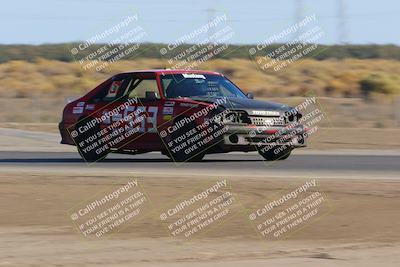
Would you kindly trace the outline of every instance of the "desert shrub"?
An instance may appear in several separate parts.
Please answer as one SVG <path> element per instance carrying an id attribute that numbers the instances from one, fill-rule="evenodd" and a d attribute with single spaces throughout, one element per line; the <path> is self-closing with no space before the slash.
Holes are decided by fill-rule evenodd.
<path id="1" fill-rule="evenodd" d="M 372 74 L 367 77 L 363 79 L 360 80 L 360 89 L 362 93 L 366 98 L 370 97 L 370 95 L 374 93 L 387 94 L 393 94 L 397 92 L 398 92 L 398 87 L 393 80 L 390 79 L 387 75 L 379 74 Z"/>

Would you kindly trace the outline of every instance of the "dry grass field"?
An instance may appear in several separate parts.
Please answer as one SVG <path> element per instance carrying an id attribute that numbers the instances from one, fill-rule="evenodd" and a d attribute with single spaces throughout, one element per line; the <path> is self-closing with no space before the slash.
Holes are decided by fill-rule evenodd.
<path id="1" fill-rule="evenodd" d="M 368 60 L 352 59 L 333 59 L 320 61 L 312 59 L 300 60 L 279 71 L 269 70 L 263 72 L 253 60 L 235 59 L 225 60 L 219 59 L 205 62 L 201 65 L 202 69 L 217 71 L 225 74 L 246 92 L 252 92 L 259 98 L 295 105 L 301 102 L 302 96 L 313 95 L 318 97 L 320 103 L 325 109 L 331 120 L 330 126 L 339 127 L 398 127 L 400 119 L 399 111 L 400 107 L 400 62 L 395 60 L 372 59 Z M 20 61 L 9 61 L 0 65 L 0 122 L 57 122 L 67 99 L 81 96 L 115 73 L 132 70 L 162 68 L 166 66 L 166 61 L 159 59 L 140 59 L 129 61 L 118 61 L 99 72 L 92 70 L 83 71 L 78 62 L 69 63 L 58 61 L 42 59 L 38 59 L 34 62 Z M 366 87 L 369 91 L 368 96 L 365 95 Z"/>
<path id="2" fill-rule="evenodd" d="M 245 91 L 252 91 L 258 96 L 272 97 L 299 96 L 311 91 L 320 96 L 351 97 L 358 97 L 362 95 L 361 88 L 364 80 L 371 82 L 378 87 L 372 89 L 375 98 L 381 98 L 380 94 L 393 94 L 400 93 L 400 61 L 394 60 L 372 59 L 368 60 L 352 59 L 332 59 L 319 61 L 312 59 L 298 60 L 282 70 L 276 71 L 272 69 L 262 70 L 255 61 L 242 59 L 231 59 L 227 60 L 219 59 L 208 61 L 200 65 L 201 69 L 217 71 L 225 74 Z M 69 63 L 58 61 L 42 59 L 38 59 L 34 62 L 20 61 L 11 61 L 0 64 L 0 97 L 7 97 L 31 98 L 35 96 L 50 98 L 57 96 L 70 96 L 75 94 L 79 95 L 89 90 L 112 74 L 127 71 L 168 67 L 167 62 L 161 59 L 140 59 L 128 61 L 117 61 L 98 73 L 94 69 L 84 70 L 78 62 Z"/>

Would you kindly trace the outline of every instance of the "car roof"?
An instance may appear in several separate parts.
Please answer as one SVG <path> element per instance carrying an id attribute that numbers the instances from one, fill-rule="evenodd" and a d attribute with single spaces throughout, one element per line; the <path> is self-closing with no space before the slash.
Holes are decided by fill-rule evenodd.
<path id="1" fill-rule="evenodd" d="M 218 75 L 223 76 L 223 75 L 217 72 L 209 71 L 198 70 L 194 70 L 172 69 L 152 69 L 150 70 L 139 70 L 133 71 L 123 72 L 123 74 L 136 73 L 154 73 L 159 75 L 162 74 L 180 74 L 184 73 L 199 74 L 207 74 Z"/>

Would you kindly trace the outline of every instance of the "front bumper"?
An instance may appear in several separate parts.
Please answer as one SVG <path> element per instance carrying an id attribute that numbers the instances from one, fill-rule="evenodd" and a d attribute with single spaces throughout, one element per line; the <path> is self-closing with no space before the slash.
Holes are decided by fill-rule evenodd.
<path id="1" fill-rule="evenodd" d="M 267 127 L 263 126 L 243 125 L 229 125 L 228 129 L 225 133 L 223 137 L 225 145 L 230 145 L 234 146 L 237 145 L 276 146 L 281 145 L 289 146 L 294 148 L 307 146 L 307 133 L 308 129 L 302 125 L 297 125 L 293 127 Z"/>

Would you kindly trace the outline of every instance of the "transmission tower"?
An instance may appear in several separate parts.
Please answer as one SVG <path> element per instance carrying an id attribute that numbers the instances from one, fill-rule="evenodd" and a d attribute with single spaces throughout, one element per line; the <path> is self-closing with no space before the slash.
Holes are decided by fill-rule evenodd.
<path id="1" fill-rule="evenodd" d="M 345 44 L 348 42 L 347 25 L 347 11 L 345 0 L 338 0 L 338 11 L 337 15 L 338 19 L 338 26 L 337 30 L 338 34 L 338 43 L 341 44 Z"/>
<path id="2" fill-rule="evenodd" d="M 295 24 L 301 21 L 304 17 L 304 1 L 302 0 L 295 0 L 295 13 L 294 15 L 295 19 L 294 24 Z M 294 34 L 293 39 L 299 38 L 301 34 L 301 29 L 297 29 L 299 30 Z"/>
<path id="3" fill-rule="evenodd" d="M 211 23 L 214 19 L 216 17 L 215 12 L 216 14 L 216 9 L 215 9 L 211 7 L 206 9 L 208 21 L 208 23 Z M 208 41 L 209 43 L 213 43 L 213 40 L 210 39 L 212 39 L 215 32 L 215 31 L 214 27 L 209 27 L 207 32 L 208 34 Z"/>

